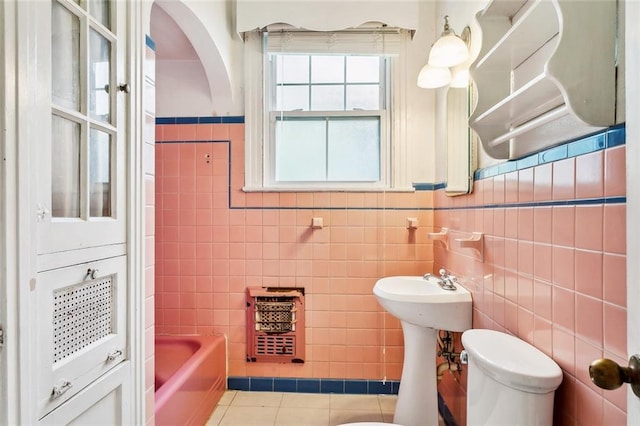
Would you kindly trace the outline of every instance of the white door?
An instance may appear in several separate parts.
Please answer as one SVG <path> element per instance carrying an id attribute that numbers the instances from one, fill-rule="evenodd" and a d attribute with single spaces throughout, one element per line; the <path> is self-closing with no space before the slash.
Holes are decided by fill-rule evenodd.
<path id="1" fill-rule="evenodd" d="M 9 307 L 8 302 L 8 285 L 11 275 L 8 265 L 13 257 L 15 250 L 12 250 L 12 243 L 8 237 L 9 222 L 8 217 L 9 213 L 8 198 L 13 192 L 9 187 L 15 182 L 7 177 L 12 166 L 7 166 L 7 161 L 0 161 L 0 424 L 9 424 L 10 419 L 9 408 L 10 385 L 8 351 L 5 342 L 5 336 L 8 330 Z M 9 55 L 7 51 L 13 38 L 10 34 L 13 28 L 9 16 L 11 16 L 11 5 L 7 5 L 6 2 L 0 2 L 0 129 L 4 129 L 0 133 L 0 159 L 6 159 L 13 151 L 9 145 L 12 134 L 6 123 L 11 115 L 12 108 L 8 108 L 8 90 L 10 79 L 7 69 L 12 61 L 5 58 Z"/>
<path id="2" fill-rule="evenodd" d="M 42 91 L 50 94 L 48 116 L 39 117 L 38 124 L 47 136 L 38 148 L 38 191 L 37 208 L 38 225 L 37 234 L 38 254 L 43 255 L 93 247 L 126 243 L 126 229 L 125 114 L 124 106 L 128 89 L 124 86 L 125 60 L 124 56 L 125 8 L 122 2 L 99 0 L 78 1 L 68 0 L 56 0 L 45 4 L 51 7 L 50 18 L 45 20 L 51 27 L 50 49 L 42 49 L 50 59 L 43 61 L 41 77 L 52 86 Z M 55 266 L 44 261 L 38 270 Z"/>
<path id="3" fill-rule="evenodd" d="M 625 55 L 626 67 L 625 71 L 626 79 L 626 112 L 627 122 L 626 126 L 627 196 L 627 313 L 628 340 L 627 345 L 629 354 L 640 354 L 640 348 L 640 296 L 640 262 L 636 261 L 640 258 L 640 223 L 637 218 L 640 214 L 640 97 L 640 80 L 638 76 L 640 69 L 640 29 L 637 24 L 640 20 L 640 2 L 634 1 L 625 1 Z M 628 410 L 627 425 L 640 425 L 640 400 L 629 388 L 627 410 Z"/>

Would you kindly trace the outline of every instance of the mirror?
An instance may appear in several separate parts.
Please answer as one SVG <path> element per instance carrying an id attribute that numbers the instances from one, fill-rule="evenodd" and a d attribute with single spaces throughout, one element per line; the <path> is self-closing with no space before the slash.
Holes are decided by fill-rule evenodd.
<path id="1" fill-rule="evenodd" d="M 471 83 L 467 88 L 448 88 L 446 104 L 446 150 L 445 193 L 449 196 L 461 195 L 471 193 L 473 185 L 473 176 L 475 169 L 475 145 L 473 132 L 468 125 L 468 119 L 472 105 L 473 87 Z"/>

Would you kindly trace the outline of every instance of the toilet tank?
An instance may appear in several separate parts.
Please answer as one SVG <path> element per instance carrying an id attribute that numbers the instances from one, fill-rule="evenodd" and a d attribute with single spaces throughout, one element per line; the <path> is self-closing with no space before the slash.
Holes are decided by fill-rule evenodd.
<path id="1" fill-rule="evenodd" d="M 517 425 L 521 426 L 536 425 L 552 425 L 554 396 L 555 391 L 562 381 L 562 372 L 558 365 L 548 356 L 533 346 L 511 335 L 492 330 L 474 329 L 463 332 L 462 343 L 468 356 L 467 401 L 467 425 Z"/>

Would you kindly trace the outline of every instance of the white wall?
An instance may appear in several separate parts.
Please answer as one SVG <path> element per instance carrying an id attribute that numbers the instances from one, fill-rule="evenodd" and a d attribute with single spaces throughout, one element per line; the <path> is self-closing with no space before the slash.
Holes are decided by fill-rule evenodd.
<path id="1" fill-rule="evenodd" d="M 242 67 L 241 42 L 238 35 L 234 32 L 233 17 L 233 1 L 227 0 L 206 2 L 195 0 L 155 0 L 151 13 L 150 34 L 156 43 L 157 57 L 157 116 L 181 116 L 242 115 Z M 163 57 L 163 43 L 170 44 L 167 49 L 170 53 L 168 57 Z M 165 15 L 169 15 L 171 19 L 164 19 Z M 180 54 L 182 48 L 184 55 Z"/>
<path id="2" fill-rule="evenodd" d="M 219 98 L 214 95 L 208 98 L 206 92 L 209 84 L 216 84 L 218 79 L 226 78 L 222 75 L 215 79 L 211 79 L 212 71 L 208 70 L 204 62 L 200 65 L 183 61 L 165 61 L 158 55 L 156 80 L 157 94 L 157 117 L 229 115 L 244 115 L 241 77 L 245 74 L 241 60 L 243 45 L 232 31 L 226 33 L 216 32 L 214 43 L 226 45 L 230 49 L 227 53 L 231 64 L 228 74 L 234 77 L 234 81 L 228 82 L 233 89 L 233 99 Z M 414 37 L 408 47 L 408 64 L 406 78 L 406 85 L 407 135 L 410 145 L 410 165 L 414 183 L 430 183 L 436 181 L 436 162 L 434 158 L 434 144 L 442 142 L 434 139 L 435 91 L 421 89 L 416 86 L 417 73 L 426 62 L 429 47 L 442 29 L 436 30 L 434 25 L 435 1 L 419 1 L 419 25 Z M 212 14 L 202 11 L 206 4 L 212 3 L 219 10 L 221 2 L 201 2 L 198 6 L 202 14 L 198 16 L 202 18 Z M 194 1 L 189 0 L 184 3 L 190 6 Z M 166 11 L 171 12 L 162 2 L 162 6 Z M 211 25 L 206 21 L 202 21 L 205 26 Z M 232 7 L 227 1 L 226 8 Z M 161 27 L 153 31 L 162 31 Z M 376 7 L 374 2 L 370 7 Z M 218 67 L 224 66 L 219 62 Z"/>
<path id="3" fill-rule="evenodd" d="M 222 115 L 241 115 L 241 111 L 233 111 L 219 100 L 213 101 L 208 81 L 202 63 L 198 60 L 162 60 L 156 62 L 156 113 L 158 117 L 175 117 L 180 116 L 184 117 Z M 220 108 L 224 109 L 218 112 Z"/>

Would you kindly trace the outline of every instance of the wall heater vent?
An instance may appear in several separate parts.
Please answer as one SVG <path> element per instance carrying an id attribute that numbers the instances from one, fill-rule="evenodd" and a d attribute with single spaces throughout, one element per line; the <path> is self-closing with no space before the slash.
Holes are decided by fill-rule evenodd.
<path id="1" fill-rule="evenodd" d="M 304 334 L 304 288 L 247 287 L 247 362 L 284 362 L 303 363 L 305 343 Z"/>

